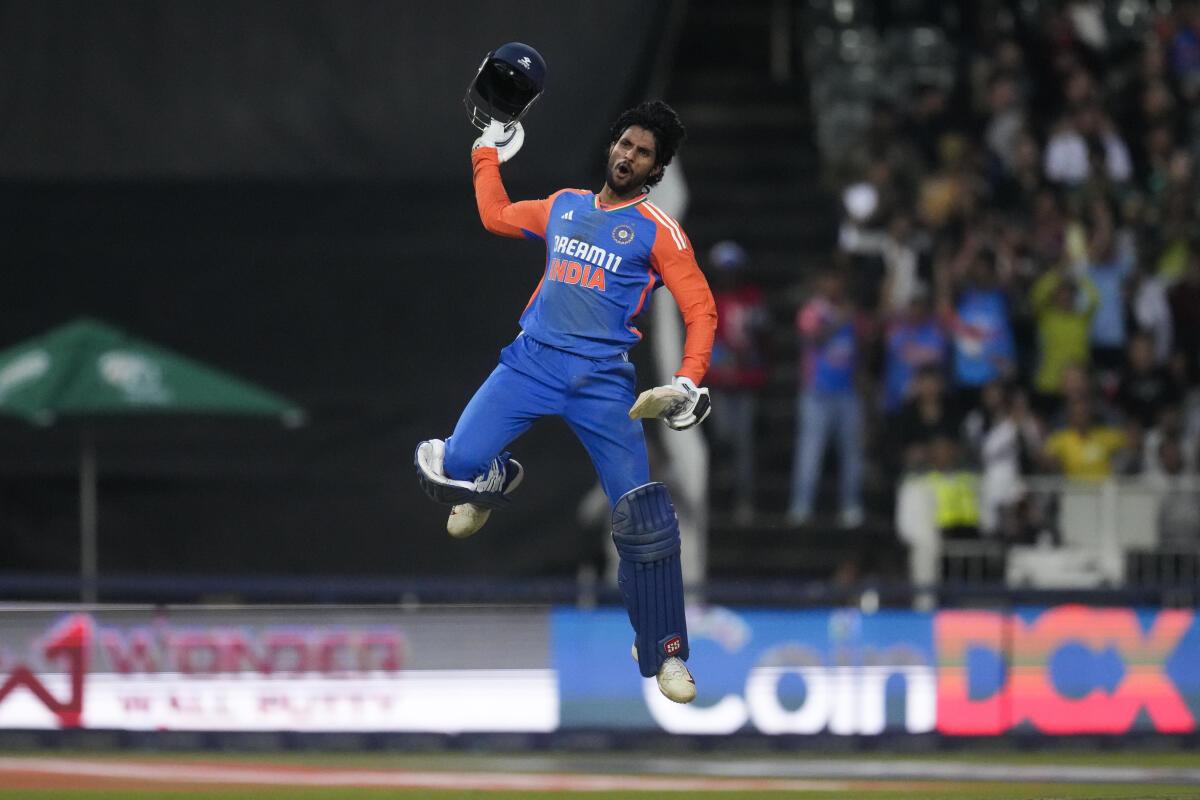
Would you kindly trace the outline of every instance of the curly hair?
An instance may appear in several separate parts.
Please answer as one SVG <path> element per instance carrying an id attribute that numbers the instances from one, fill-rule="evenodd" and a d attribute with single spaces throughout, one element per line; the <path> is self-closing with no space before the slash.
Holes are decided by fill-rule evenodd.
<path id="1" fill-rule="evenodd" d="M 665 168 L 671 161 L 686 137 L 686 130 L 677 113 L 667 104 L 660 100 L 644 102 L 621 113 L 610 128 L 610 146 L 618 141 L 622 134 L 631 126 L 638 126 L 648 131 L 654 136 L 656 144 L 656 165 Z M 663 171 L 659 170 L 646 180 L 646 187 L 654 186 L 662 179 Z"/>

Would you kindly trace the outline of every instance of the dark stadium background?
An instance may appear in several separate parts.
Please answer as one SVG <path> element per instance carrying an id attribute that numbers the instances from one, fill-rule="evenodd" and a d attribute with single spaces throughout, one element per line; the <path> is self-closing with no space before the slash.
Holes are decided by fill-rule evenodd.
<path id="1" fill-rule="evenodd" d="M 493 521 L 491 535 L 464 549 L 443 534 L 443 511 L 426 501 L 412 476 L 411 452 L 422 438 L 448 435 L 460 409 L 517 329 L 516 318 L 537 281 L 541 252 L 537 244 L 498 240 L 482 231 L 474 208 L 468 151 L 472 135 L 461 100 L 480 57 L 501 42 L 521 38 L 538 46 L 550 65 L 549 89 L 530 116 L 528 153 L 505 170 L 513 197 L 543 196 L 559 186 L 598 186 L 608 122 L 629 102 L 640 98 L 642 77 L 653 63 L 667 4 L 624 0 L 602 4 L 533 3 L 519 15 L 498 4 L 362 2 L 0 2 L 0 230 L 4 264 L 0 341 L 6 346 L 86 313 L 272 388 L 305 406 L 311 421 L 299 431 L 259 422 L 182 419 L 116 421 L 98 426 L 101 574 L 325 574 L 382 576 L 572 574 L 581 549 L 571 508 L 594 480 L 585 454 L 562 423 L 540 424 L 521 445 L 536 455 L 518 509 Z M 0 570 L 70 574 L 78 565 L 77 430 L 70 423 L 42 431 L 5 418 L 0 426 Z"/>

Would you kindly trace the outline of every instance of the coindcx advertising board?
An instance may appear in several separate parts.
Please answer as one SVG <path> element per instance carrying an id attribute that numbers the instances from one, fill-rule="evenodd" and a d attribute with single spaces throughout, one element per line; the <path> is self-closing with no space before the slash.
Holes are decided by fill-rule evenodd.
<path id="1" fill-rule="evenodd" d="M 1019 609 L 1011 613 L 952 609 L 933 613 L 886 611 L 868 615 L 853 611 L 737 611 L 715 607 L 690 613 L 691 667 L 699 688 L 698 701 L 685 707 L 664 700 L 650 680 L 643 681 L 629 662 L 630 631 L 623 611 L 556 611 L 552 631 L 563 727 L 589 728 L 658 728 L 677 733 L 716 734 L 751 731 L 767 734 L 817 734 L 940 733 L 950 735 L 996 735 L 1019 730 L 1049 734 L 1195 731 L 1200 711 L 1200 629 L 1192 611 L 1062 606 L 1043 609 Z"/>

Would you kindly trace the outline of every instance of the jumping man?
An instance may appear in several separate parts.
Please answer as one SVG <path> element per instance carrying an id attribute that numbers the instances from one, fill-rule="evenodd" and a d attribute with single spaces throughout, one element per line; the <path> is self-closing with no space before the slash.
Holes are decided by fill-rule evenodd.
<path id="1" fill-rule="evenodd" d="M 655 288 L 664 284 L 679 304 L 686 326 L 685 353 L 672 385 L 682 399 L 664 405 L 660 416 L 677 431 L 699 424 L 711 409 L 707 389 L 698 389 L 708 368 L 716 323 L 715 303 L 680 224 L 649 201 L 648 189 L 660 181 L 686 133 L 676 113 L 664 102 L 648 102 L 623 112 L 611 127 L 605 182 L 599 192 L 565 188 L 542 200 L 511 202 L 502 183 L 499 164 L 512 155 L 497 149 L 498 124 L 473 143 L 472 158 L 478 212 L 485 228 L 498 235 L 546 242 L 544 273 L 520 319 L 521 334 L 502 351 L 499 364 L 468 403 L 449 439 L 421 442 L 415 456 L 422 485 L 433 499 L 452 506 L 446 528 L 455 537 L 467 537 L 481 528 L 492 510 L 506 506 L 524 471 L 505 449 L 540 416 L 562 416 L 587 450 L 612 507 L 613 538 L 619 557 L 619 585 L 635 634 L 635 654 L 642 676 L 656 676 L 659 688 L 671 700 L 685 704 L 695 698 L 695 684 L 684 662 L 689 654 L 684 608 L 678 523 L 667 486 L 650 480 L 642 423 L 629 415 L 635 399 L 636 374 L 626 354 L 642 337 L 633 323 Z"/>

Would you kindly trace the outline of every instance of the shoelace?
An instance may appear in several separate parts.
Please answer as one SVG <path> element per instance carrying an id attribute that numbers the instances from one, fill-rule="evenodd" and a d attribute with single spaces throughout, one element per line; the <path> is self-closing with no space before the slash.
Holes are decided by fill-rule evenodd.
<path id="1" fill-rule="evenodd" d="M 675 679 L 677 678 L 685 680 L 690 679 L 690 673 L 688 673 L 682 661 L 678 659 L 671 659 L 664 663 L 664 671 L 663 675 L 664 679 Z"/>

